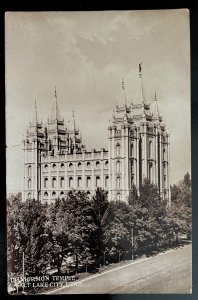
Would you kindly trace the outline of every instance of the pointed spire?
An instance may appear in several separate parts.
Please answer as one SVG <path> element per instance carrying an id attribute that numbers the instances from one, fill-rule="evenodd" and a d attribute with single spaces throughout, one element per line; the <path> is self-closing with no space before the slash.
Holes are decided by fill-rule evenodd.
<path id="1" fill-rule="evenodd" d="M 37 103 L 35 98 L 34 106 L 34 110 L 33 119 L 33 123 L 37 124 L 38 118 L 37 107 Z"/>
<path id="2" fill-rule="evenodd" d="M 153 104 L 152 107 L 153 115 L 155 118 L 159 118 L 159 115 L 158 102 L 156 90 L 155 91 L 155 98 L 152 104 Z"/>
<path id="3" fill-rule="evenodd" d="M 125 105 L 126 107 L 126 98 L 125 89 L 125 85 L 123 77 L 122 78 L 122 90 L 121 99 L 121 103 Z"/>
<path id="4" fill-rule="evenodd" d="M 72 113 L 73 121 L 74 131 L 75 133 L 76 126 L 75 119 L 74 108 Z"/>
<path id="5" fill-rule="evenodd" d="M 51 121 L 57 120 L 61 120 L 60 113 L 57 100 L 57 94 L 56 87 L 55 85 L 54 95 L 55 101 L 53 105 L 51 116 Z"/>

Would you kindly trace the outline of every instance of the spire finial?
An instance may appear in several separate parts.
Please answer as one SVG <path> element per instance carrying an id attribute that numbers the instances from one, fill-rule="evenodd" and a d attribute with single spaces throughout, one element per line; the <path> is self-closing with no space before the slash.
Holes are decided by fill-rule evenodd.
<path id="1" fill-rule="evenodd" d="M 54 95 L 57 100 L 57 95 L 56 86 L 55 84 L 55 90 Z"/>
<path id="2" fill-rule="evenodd" d="M 157 101 L 157 93 L 155 89 L 155 101 Z"/>
<path id="3" fill-rule="evenodd" d="M 123 76 L 122 78 L 122 90 L 126 89 L 125 88 Z"/>
<path id="4" fill-rule="evenodd" d="M 142 64 L 144 63 L 139 63 L 139 78 L 142 78 Z"/>
<path id="5" fill-rule="evenodd" d="M 33 120 L 36 124 L 37 122 L 37 104 L 36 99 L 35 97 L 34 106 L 34 115 Z"/>

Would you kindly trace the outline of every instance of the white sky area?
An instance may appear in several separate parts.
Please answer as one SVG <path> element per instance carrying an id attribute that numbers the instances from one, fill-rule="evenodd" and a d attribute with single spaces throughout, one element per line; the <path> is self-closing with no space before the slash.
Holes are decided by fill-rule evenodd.
<path id="1" fill-rule="evenodd" d="M 189 15 L 187 10 L 164 10 L 162 11 L 67 12 L 7 12 L 5 18 L 6 91 L 6 132 L 7 154 L 7 192 L 20 192 L 22 188 L 23 164 L 22 139 L 26 132 L 28 121 L 32 118 L 35 98 L 37 100 L 38 114 L 45 124 L 50 114 L 54 99 L 54 88 L 56 84 L 60 111 L 66 122 L 70 120 L 74 108 L 77 125 L 82 133 L 83 141 L 88 149 L 94 148 L 99 149 L 103 147 L 107 149 L 108 122 L 116 103 L 120 104 L 121 78 L 124 77 L 127 100 L 129 102 L 134 99 L 138 82 L 138 64 L 142 62 L 143 84 L 146 97 L 149 101 L 153 101 L 156 89 L 160 112 L 171 136 L 170 140 L 171 160 L 171 184 L 175 183 L 182 178 L 186 172 L 191 172 L 190 127 L 190 58 Z"/>

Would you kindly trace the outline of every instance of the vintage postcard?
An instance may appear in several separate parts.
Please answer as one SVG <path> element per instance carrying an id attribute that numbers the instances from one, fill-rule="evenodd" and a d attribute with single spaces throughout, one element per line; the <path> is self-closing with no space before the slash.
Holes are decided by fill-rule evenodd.
<path id="1" fill-rule="evenodd" d="M 7 232 L 8 292 L 14 295 L 25 294 L 192 294 L 191 193 L 191 144 L 190 121 L 190 34 L 188 9 L 171 10 L 51 12 L 6 12 L 5 19 L 6 136 L 7 192 Z"/>

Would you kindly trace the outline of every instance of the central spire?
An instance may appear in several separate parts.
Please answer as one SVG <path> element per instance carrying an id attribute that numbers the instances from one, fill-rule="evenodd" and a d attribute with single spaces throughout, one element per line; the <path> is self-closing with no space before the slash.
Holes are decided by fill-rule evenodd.
<path id="1" fill-rule="evenodd" d="M 51 121 L 58 120 L 60 121 L 61 120 L 60 113 L 57 100 L 57 92 L 56 87 L 55 85 L 54 95 L 55 101 L 53 105 L 51 116 Z"/>
<path id="2" fill-rule="evenodd" d="M 33 123 L 37 124 L 38 118 L 37 107 L 37 103 L 35 98 L 34 106 L 34 110 L 33 119 Z"/>
<path id="3" fill-rule="evenodd" d="M 122 92 L 121 99 L 121 103 L 124 103 L 125 107 L 127 103 L 126 102 L 125 86 L 124 80 L 122 76 Z"/>

